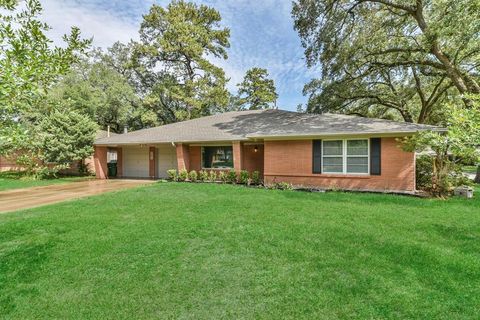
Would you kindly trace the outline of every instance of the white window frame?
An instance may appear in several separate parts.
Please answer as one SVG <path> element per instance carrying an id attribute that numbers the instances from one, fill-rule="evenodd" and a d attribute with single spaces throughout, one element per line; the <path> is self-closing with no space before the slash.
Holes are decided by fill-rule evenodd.
<path id="1" fill-rule="evenodd" d="M 345 175 L 359 175 L 361 176 L 370 175 L 370 138 L 352 138 L 350 139 L 322 139 L 322 146 L 321 144 L 322 152 L 322 174 L 331 174 L 336 175 L 334 174 Z M 342 172 L 324 172 L 324 163 L 323 159 L 331 157 L 336 158 L 340 157 L 340 155 L 324 155 L 324 141 L 342 141 Z M 367 157 L 368 173 L 353 173 L 347 172 L 347 159 L 356 157 L 362 158 Z M 347 151 L 347 141 L 353 141 L 356 140 L 367 140 L 367 156 L 361 155 L 363 156 L 348 156 Z"/>

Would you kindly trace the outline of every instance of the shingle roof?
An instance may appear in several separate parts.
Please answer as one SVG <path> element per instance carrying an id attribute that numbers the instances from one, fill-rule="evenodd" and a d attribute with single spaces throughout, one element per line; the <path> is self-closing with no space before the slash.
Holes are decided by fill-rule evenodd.
<path id="1" fill-rule="evenodd" d="M 118 135 L 117 133 L 111 132 L 109 133 L 108 131 L 104 130 L 98 130 L 96 133 L 95 139 L 97 140 L 100 139 L 108 137 L 108 135 L 112 136 L 114 135 Z"/>
<path id="2" fill-rule="evenodd" d="M 148 144 L 155 143 L 190 142 L 238 141 L 259 138 L 299 137 L 363 134 L 376 134 L 393 133 L 406 134 L 424 130 L 445 131 L 441 127 L 377 119 L 335 114 L 310 114 L 293 112 L 281 110 L 260 110 L 258 111 L 247 111 L 229 112 L 191 120 L 135 131 L 125 134 L 120 134 L 96 140 L 95 144 L 101 145 L 116 144 Z"/>

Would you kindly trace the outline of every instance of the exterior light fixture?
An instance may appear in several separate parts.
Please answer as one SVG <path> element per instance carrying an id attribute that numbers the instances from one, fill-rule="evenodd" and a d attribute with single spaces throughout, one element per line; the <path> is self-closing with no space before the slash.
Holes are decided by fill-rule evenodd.
<path id="1" fill-rule="evenodd" d="M 258 152 L 258 146 L 256 146 L 255 145 L 254 150 L 255 153 Z"/>

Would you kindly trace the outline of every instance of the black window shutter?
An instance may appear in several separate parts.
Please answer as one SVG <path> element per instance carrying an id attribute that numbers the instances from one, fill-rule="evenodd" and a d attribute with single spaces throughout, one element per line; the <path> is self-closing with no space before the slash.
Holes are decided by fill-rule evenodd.
<path id="1" fill-rule="evenodd" d="M 370 174 L 373 175 L 381 175 L 381 138 L 371 138 L 370 141 Z"/>
<path id="2" fill-rule="evenodd" d="M 322 140 L 314 140 L 312 141 L 313 147 L 313 173 L 322 173 Z"/>

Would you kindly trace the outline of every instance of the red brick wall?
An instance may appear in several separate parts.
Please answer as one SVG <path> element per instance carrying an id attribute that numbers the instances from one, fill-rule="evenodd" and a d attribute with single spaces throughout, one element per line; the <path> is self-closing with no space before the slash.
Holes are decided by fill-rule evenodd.
<path id="1" fill-rule="evenodd" d="M 122 177 L 123 175 L 123 150 L 121 147 L 117 147 L 116 149 L 117 151 L 117 177 Z"/>
<path id="2" fill-rule="evenodd" d="M 17 165 L 16 160 L 16 155 L 12 155 L 14 156 L 6 157 L 0 156 L 0 172 L 5 171 L 20 171 L 24 169 L 22 166 Z"/>
<path id="3" fill-rule="evenodd" d="M 176 149 L 177 159 L 178 170 L 184 170 L 182 169 L 190 170 L 189 165 L 190 167 L 189 149 L 188 145 L 187 145 L 180 143 L 176 145 Z"/>
<path id="4" fill-rule="evenodd" d="M 189 150 L 190 156 L 190 170 L 200 171 L 202 169 L 201 158 L 201 147 L 199 146 L 190 146 Z"/>
<path id="5" fill-rule="evenodd" d="M 263 175 L 264 163 L 264 146 L 259 144 L 257 147 L 257 152 L 255 152 L 255 145 L 243 145 L 243 170 L 247 170 L 248 172 L 259 171 Z"/>
<path id="6" fill-rule="evenodd" d="M 299 186 L 348 189 L 389 191 L 411 191 L 415 190 L 415 160 L 414 153 L 405 152 L 398 147 L 395 138 L 382 138 L 381 144 L 381 176 L 375 176 L 338 175 L 330 174 L 312 174 L 312 140 L 272 141 L 265 141 L 264 168 L 265 183 L 282 182 L 287 182 Z"/>
<path id="7" fill-rule="evenodd" d="M 94 149 L 94 166 L 95 168 L 96 178 L 101 179 L 107 179 L 108 177 L 107 162 L 107 147 L 95 146 Z"/>

